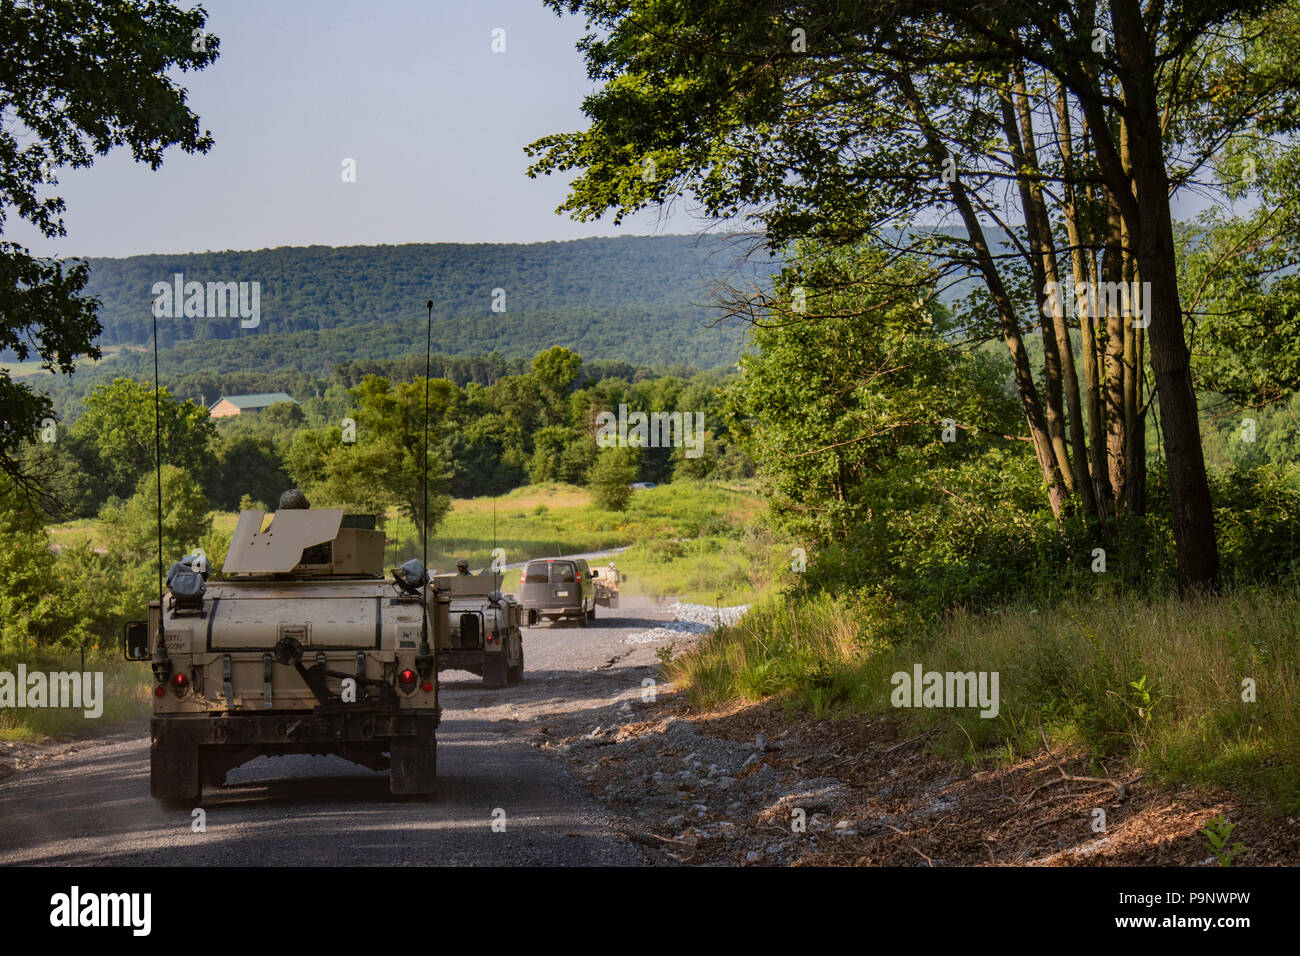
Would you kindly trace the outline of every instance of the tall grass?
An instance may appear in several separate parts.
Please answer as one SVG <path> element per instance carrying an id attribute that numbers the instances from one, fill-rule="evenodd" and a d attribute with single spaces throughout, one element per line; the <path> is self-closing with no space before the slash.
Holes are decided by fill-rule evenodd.
<path id="1" fill-rule="evenodd" d="M 623 593 L 679 596 L 692 601 L 737 603 L 751 599 L 767 578 L 762 566 L 768 555 L 759 552 L 743 528 L 763 505 L 759 496 L 747 487 L 719 483 L 680 481 L 635 493 L 625 512 L 610 511 L 593 506 L 587 490 L 564 484 L 529 485 L 497 498 L 455 499 L 451 509 L 430 540 L 429 564 L 444 571 L 453 569 L 457 558 L 465 557 L 474 568 L 489 564 L 494 546 L 504 550 L 506 564 L 535 558 L 632 547 L 615 560 L 629 578 Z M 412 523 L 391 515 L 387 522 L 389 558 L 400 560 L 418 552 L 419 546 Z M 518 587 L 518 570 L 506 575 L 505 588 Z"/>
<path id="2" fill-rule="evenodd" d="M 22 652 L 6 651 L 0 655 L 0 670 L 16 675 L 19 663 L 25 665 L 28 674 L 36 672 L 104 672 L 103 711 L 99 718 L 86 718 L 83 708 L 28 708 L 6 707 L 0 710 L 0 740 L 38 742 L 46 736 L 62 737 L 94 734 L 111 725 L 146 715 L 150 712 L 152 674 L 147 664 L 127 661 L 115 652 L 97 650 L 86 653 L 84 666 L 79 652 L 48 649 L 30 649 Z"/>
<path id="3" fill-rule="evenodd" d="M 900 713 L 921 729 L 940 728 L 939 747 L 975 764 L 1032 752 L 1041 746 L 1041 737 L 1081 745 L 1095 760 L 1140 765 L 1167 782 L 1212 781 L 1265 794 L 1279 810 L 1300 810 L 1300 634 L 1300 589 L 1293 583 L 1192 600 L 1169 597 L 1135 600 L 1104 593 L 1078 593 L 1048 608 L 1023 604 L 981 613 L 954 612 L 922 631 L 899 635 L 880 614 L 846 599 L 779 597 L 767 601 L 736 625 L 719 631 L 668 665 L 670 674 L 701 704 L 736 698 L 755 700 L 774 696 L 818 714 L 852 711 Z M 981 718 L 975 708 L 893 710 L 891 674 L 911 671 L 919 663 L 925 671 L 999 672 L 1000 706 L 996 718 Z"/>

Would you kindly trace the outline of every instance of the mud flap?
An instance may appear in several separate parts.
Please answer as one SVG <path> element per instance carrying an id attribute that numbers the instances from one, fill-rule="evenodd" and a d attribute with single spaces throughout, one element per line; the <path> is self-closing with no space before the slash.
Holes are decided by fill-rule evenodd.
<path id="1" fill-rule="evenodd" d="M 194 746 L 184 747 L 155 747 L 151 748 L 150 791 L 152 797 L 161 800 L 187 800 L 200 796 L 201 789 L 198 748 Z"/>
<path id="2" fill-rule="evenodd" d="M 507 669 L 506 654 L 504 650 L 499 653 L 485 654 L 482 674 L 485 686 L 494 687 L 504 687 L 507 682 Z"/>
<path id="3" fill-rule="evenodd" d="M 436 791 L 436 741 L 432 735 L 426 739 L 420 738 L 407 742 L 392 744 L 390 752 L 390 792 L 396 795 L 411 794 L 428 794 Z"/>

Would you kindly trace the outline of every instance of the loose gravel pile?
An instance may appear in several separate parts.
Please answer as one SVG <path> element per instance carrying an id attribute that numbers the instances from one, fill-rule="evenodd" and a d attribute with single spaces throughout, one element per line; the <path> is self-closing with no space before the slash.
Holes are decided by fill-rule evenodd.
<path id="1" fill-rule="evenodd" d="M 749 605 L 743 605 L 719 608 L 708 605 L 678 602 L 669 606 L 668 610 L 673 614 L 674 620 L 652 629 L 633 633 L 624 638 L 625 644 L 640 644 L 698 636 L 712 631 L 720 622 L 726 625 L 734 624 L 749 609 Z"/>
<path id="2" fill-rule="evenodd" d="M 750 605 L 717 608 L 709 605 L 677 602 L 667 608 L 673 615 L 675 621 L 696 623 L 706 625 L 710 630 L 720 622 L 726 625 L 734 625 L 748 610 Z"/>

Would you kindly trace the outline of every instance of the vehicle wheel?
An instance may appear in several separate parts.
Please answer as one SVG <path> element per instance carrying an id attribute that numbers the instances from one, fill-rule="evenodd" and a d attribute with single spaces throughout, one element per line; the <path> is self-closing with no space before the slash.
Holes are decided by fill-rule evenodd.
<path id="1" fill-rule="evenodd" d="M 502 653 L 491 655 L 485 659 L 482 672 L 485 687 L 502 687 L 506 685 L 508 680 L 507 667 L 504 650 Z"/>
<path id="2" fill-rule="evenodd" d="M 590 620 L 595 620 L 596 616 L 596 607 L 594 602 L 592 606 L 587 613 L 587 618 Z"/>
<path id="3" fill-rule="evenodd" d="M 436 788 L 436 739 L 432 737 L 427 741 L 393 744 L 390 749 L 390 792 L 395 795 L 432 794 Z"/>
<path id="4" fill-rule="evenodd" d="M 520 647 L 519 660 L 518 664 L 507 668 L 507 684 L 513 685 L 521 682 L 523 678 L 524 668 L 524 660 L 522 647 Z"/>
<path id="5" fill-rule="evenodd" d="M 583 611 L 577 620 L 578 620 L 579 626 L 585 628 L 588 626 L 588 617 L 587 612 Z"/>

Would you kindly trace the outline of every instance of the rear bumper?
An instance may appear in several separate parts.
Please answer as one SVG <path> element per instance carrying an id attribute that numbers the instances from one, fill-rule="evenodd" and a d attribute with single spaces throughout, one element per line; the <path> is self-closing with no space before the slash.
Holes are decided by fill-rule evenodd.
<path id="1" fill-rule="evenodd" d="M 446 670 L 476 670 L 482 667 L 485 660 L 499 656 L 503 650 L 499 648 L 491 650 L 483 648 L 472 648 L 468 649 L 442 649 L 437 652 L 437 666 L 439 671 Z"/>
<path id="2" fill-rule="evenodd" d="M 432 742 L 440 719 L 440 709 L 420 711 L 367 711 L 347 710 L 326 713 L 294 712 L 244 714 L 156 716 L 151 719 L 151 740 L 154 750 L 186 749 L 197 746 L 216 746 L 325 745 Z"/>

